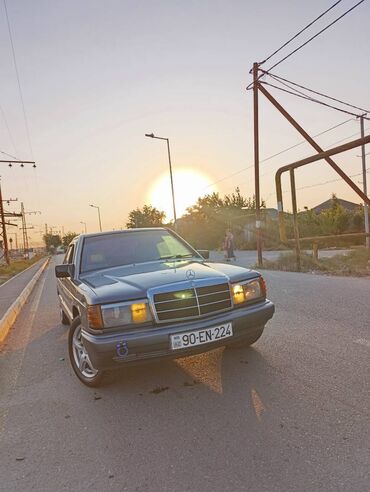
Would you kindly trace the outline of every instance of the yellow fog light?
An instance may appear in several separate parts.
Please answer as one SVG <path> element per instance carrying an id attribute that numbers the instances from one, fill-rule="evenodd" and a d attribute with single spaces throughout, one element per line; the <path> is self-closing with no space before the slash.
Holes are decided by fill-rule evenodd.
<path id="1" fill-rule="evenodd" d="M 147 305 L 146 303 L 136 303 L 131 305 L 131 309 L 132 321 L 135 323 L 142 323 L 148 320 Z"/>
<path id="2" fill-rule="evenodd" d="M 239 304 L 245 301 L 245 294 L 243 286 L 238 284 L 233 286 L 233 298 L 234 304 Z"/>

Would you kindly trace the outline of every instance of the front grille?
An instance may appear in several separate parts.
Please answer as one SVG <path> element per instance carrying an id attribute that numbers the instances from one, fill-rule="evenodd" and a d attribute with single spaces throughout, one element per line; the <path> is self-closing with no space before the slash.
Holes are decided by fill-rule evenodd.
<path id="1" fill-rule="evenodd" d="M 223 283 L 221 284 L 206 286 L 197 286 L 181 290 L 163 293 L 154 294 L 153 299 L 158 321 L 162 322 L 191 319 L 213 314 L 230 309 L 232 306 L 229 283 Z"/>

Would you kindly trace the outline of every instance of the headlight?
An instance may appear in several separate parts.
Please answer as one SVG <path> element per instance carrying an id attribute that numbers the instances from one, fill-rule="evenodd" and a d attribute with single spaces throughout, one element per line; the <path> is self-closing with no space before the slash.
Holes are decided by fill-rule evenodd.
<path id="1" fill-rule="evenodd" d="M 264 298 L 266 294 L 265 289 L 265 285 L 264 281 L 262 277 L 254 280 L 247 281 L 232 285 L 232 289 L 233 299 L 234 305 L 238 305 L 244 303 L 260 298 Z"/>
<path id="2" fill-rule="evenodd" d="M 113 327 L 125 325 L 146 323 L 145 322 L 152 320 L 147 300 L 141 301 L 120 303 L 101 306 L 102 318 L 104 327 Z"/>

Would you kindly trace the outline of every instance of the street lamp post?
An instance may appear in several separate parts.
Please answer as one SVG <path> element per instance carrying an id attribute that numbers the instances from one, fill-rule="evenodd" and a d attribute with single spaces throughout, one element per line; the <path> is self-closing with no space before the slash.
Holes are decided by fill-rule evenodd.
<path id="1" fill-rule="evenodd" d="M 86 235 L 87 232 L 87 226 L 86 222 L 80 221 L 80 224 L 84 225 L 84 231 Z"/>
<path id="2" fill-rule="evenodd" d="M 176 209 L 175 202 L 174 187 L 173 182 L 172 165 L 171 161 L 170 148 L 169 139 L 167 138 L 160 137 L 156 136 L 152 133 L 150 134 L 145 134 L 146 137 L 148 137 L 167 141 L 167 145 L 169 164 L 170 177 L 171 185 L 172 199 L 173 207 L 174 223 L 175 231 L 177 228 L 177 224 Z"/>
<path id="3" fill-rule="evenodd" d="M 97 209 L 98 210 L 98 214 L 99 222 L 100 232 L 102 232 L 101 216 L 100 213 L 100 207 L 92 204 L 89 205 L 89 206 Z"/>

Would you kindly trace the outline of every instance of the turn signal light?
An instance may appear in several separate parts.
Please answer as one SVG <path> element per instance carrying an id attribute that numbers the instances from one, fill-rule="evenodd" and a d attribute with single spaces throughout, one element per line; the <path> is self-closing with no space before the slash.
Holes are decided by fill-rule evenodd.
<path id="1" fill-rule="evenodd" d="M 262 297 L 266 297 L 267 294 L 267 290 L 266 283 L 263 277 L 261 276 L 259 279 L 260 286 L 261 290 L 261 294 L 264 296 Z"/>
<path id="2" fill-rule="evenodd" d="M 89 325 L 90 328 L 95 329 L 102 329 L 103 327 L 103 323 L 100 305 L 92 305 L 88 306 L 87 314 Z"/>

